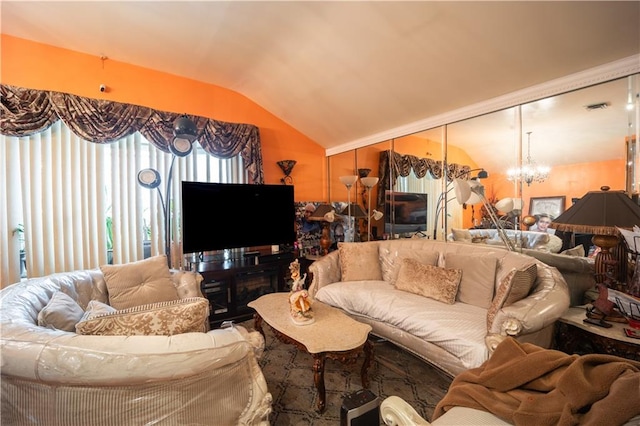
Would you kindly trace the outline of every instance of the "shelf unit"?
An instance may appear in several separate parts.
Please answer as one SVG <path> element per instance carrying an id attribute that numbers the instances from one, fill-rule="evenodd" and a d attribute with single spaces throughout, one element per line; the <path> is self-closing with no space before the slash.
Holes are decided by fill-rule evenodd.
<path id="1" fill-rule="evenodd" d="M 294 253 L 259 254 L 228 260 L 217 260 L 197 262 L 192 265 L 192 269 L 200 273 L 203 277 L 201 288 L 203 294 L 210 302 L 210 312 L 209 321 L 212 329 L 218 327 L 225 321 L 241 322 L 253 318 L 254 310 L 248 307 L 248 303 L 265 294 L 286 291 L 286 283 L 290 275 L 289 265 L 294 259 Z"/>

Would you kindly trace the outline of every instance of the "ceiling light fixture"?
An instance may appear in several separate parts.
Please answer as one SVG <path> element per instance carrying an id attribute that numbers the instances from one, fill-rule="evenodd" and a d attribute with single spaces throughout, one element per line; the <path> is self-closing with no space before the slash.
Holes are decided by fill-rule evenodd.
<path id="1" fill-rule="evenodd" d="M 542 183 L 548 178 L 550 171 L 550 167 L 546 166 L 537 165 L 536 162 L 531 159 L 530 148 L 530 137 L 532 132 L 527 132 L 528 137 L 527 144 L 527 156 L 526 163 L 522 165 L 522 167 L 510 169 L 507 172 L 508 180 L 513 181 L 518 181 L 520 180 L 524 182 L 529 186 L 534 182 Z"/>

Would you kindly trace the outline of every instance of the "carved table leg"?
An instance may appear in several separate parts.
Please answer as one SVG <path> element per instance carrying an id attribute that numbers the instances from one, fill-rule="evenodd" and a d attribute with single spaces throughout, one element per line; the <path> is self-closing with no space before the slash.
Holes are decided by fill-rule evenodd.
<path id="1" fill-rule="evenodd" d="M 372 364 L 373 358 L 373 347 L 370 341 L 368 339 L 364 346 L 364 352 L 365 356 L 361 370 L 361 379 L 363 388 L 369 388 L 368 370 Z"/>
<path id="2" fill-rule="evenodd" d="M 254 313 L 254 327 L 257 331 L 261 333 L 266 342 L 266 337 L 264 331 L 262 327 L 263 319 L 258 313 Z"/>
<path id="3" fill-rule="evenodd" d="M 324 377 L 325 357 L 325 353 L 319 353 L 317 354 L 313 354 L 314 363 L 313 367 L 314 373 L 314 382 L 316 387 L 318 391 L 318 412 L 323 412 L 326 407 L 326 395 Z"/>

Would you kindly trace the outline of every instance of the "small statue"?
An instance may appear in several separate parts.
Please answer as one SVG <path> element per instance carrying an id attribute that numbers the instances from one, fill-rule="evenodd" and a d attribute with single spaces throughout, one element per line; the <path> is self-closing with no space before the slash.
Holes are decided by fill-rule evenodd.
<path id="1" fill-rule="evenodd" d="M 306 275 L 300 276 L 300 266 L 297 258 L 289 267 L 291 273 L 291 277 L 293 281 L 289 298 L 290 314 L 293 322 L 297 325 L 306 325 L 311 324 L 315 321 L 313 312 L 311 308 L 311 300 L 307 292 L 303 287 Z"/>

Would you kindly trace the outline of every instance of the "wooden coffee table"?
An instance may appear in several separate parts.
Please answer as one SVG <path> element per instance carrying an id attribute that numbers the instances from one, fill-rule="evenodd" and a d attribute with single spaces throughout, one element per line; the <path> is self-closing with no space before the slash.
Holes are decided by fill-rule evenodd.
<path id="1" fill-rule="evenodd" d="M 364 360 L 361 370 L 362 387 L 368 388 L 369 384 L 367 372 L 373 360 L 373 351 L 372 346 L 368 339 L 368 335 L 371 329 L 369 325 L 355 321 L 338 309 L 317 301 L 313 301 L 312 308 L 315 314 L 315 323 L 307 325 L 295 325 L 290 317 L 288 299 L 289 293 L 280 292 L 265 295 L 249 303 L 248 306 L 256 310 L 255 318 L 255 328 L 264 335 L 262 327 L 263 320 L 271 327 L 276 337 L 283 342 L 295 345 L 297 348 L 310 354 L 313 358 L 314 383 L 318 391 L 318 411 L 323 412 L 326 406 L 326 396 L 324 378 L 324 368 L 326 358 L 333 359 L 345 364 L 351 364 L 355 363 L 360 354 L 364 353 Z"/>

